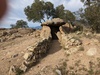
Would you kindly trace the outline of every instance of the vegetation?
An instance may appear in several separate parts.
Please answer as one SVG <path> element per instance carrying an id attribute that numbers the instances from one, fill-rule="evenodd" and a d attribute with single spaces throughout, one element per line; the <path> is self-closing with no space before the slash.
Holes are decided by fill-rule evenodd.
<path id="1" fill-rule="evenodd" d="M 92 61 L 87 62 L 89 63 L 88 69 L 85 64 L 84 66 L 81 62 L 81 60 L 76 60 L 72 66 L 69 66 L 67 62 L 69 61 L 65 61 L 60 64 L 57 68 L 57 69 L 61 71 L 62 75 L 83 75 L 84 72 L 84 75 L 99 75 L 100 73 L 100 58 L 97 58 L 96 62 L 97 60 L 97 63 L 95 63 Z"/>
<path id="2" fill-rule="evenodd" d="M 65 22 L 72 23 L 70 24 L 74 26 L 75 25 L 78 27 L 75 30 L 75 31 L 78 30 L 82 31 L 83 30 L 83 26 L 82 25 L 84 24 L 89 26 L 91 30 L 98 33 L 99 31 L 100 33 L 100 1 L 98 0 L 79 0 L 84 4 L 84 8 L 80 8 L 79 11 L 78 10 L 75 14 L 77 13 L 77 15 L 80 15 L 80 19 L 79 16 L 76 16 L 75 18 L 75 16 L 71 11 L 67 10 L 65 10 L 65 6 L 64 8 L 63 4 L 56 7 L 54 7 L 54 4 L 50 2 L 42 0 L 33 0 L 35 1 L 31 4 L 33 5 L 27 6 L 24 10 L 25 14 L 27 17 L 28 21 L 36 22 L 40 22 L 41 23 L 46 21 L 47 20 L 54 18 L 60 18 L 64 20 Z M 17 21 L 15 25 L 13 24 L 10 26 L 13 28 L 27 28 L 28 26 L 26 22 L 24 21 L 21 20 Z M 76 17 L 78 17 L 80 22 L 82 23 L 80 24 L 78 24 L 76 20 Z M 76 21 L 75 22 L 75 23 L 72 22 Z"/>
<path id="3" fill-rule="evenodd" d="M 82 19 L 84 19 L 84 21 L 86 21 L 90 26 L 92 30 L 96 32 L 100 32 L 100 1 L 98 0 L 81 0 L 82 3 L 83 1 L 85 8 L 82 12 L 84 12 L 80 14 Z"/>
<path id="4" fill-rule="evenodd" d="M 11 28 L 28 28 L 27 22 L 22 20 L 19 20 L 15 23 L 17 24 L 11 24 Z"/>
<path id="5" fill-rule="evenodd" d="M 28 20 L 31 21 L 35 22 L 39 22 L 42 23 L 44 21 L 54 18 L 60 18 L 67 22 L 70 21 L 74 21 L 75 19 L 75 17 L 71 11 L 67 10 L 66 11 L 63 5 L 60 5 L 55 8 L 54 9 L 54 4 L 53 4 L 50 2 L 45 2 L 42 0 L 34 0 L 34 4 L 33 2 L 31 6 L 27 6 L 24 10 Z"/>

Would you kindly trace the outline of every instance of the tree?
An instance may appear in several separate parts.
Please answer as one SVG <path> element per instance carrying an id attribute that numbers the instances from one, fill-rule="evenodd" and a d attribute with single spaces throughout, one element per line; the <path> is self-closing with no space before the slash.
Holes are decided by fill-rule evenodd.
<path id="1" fill-rule="evenodd" d="M 83 4 L 87 7 L 84 9 L 84 16 L 88 23 L 91 27 L 93 31 L 100 32 L 100 1 L 98 0 L 85 0 L 81 1 L 85 3 Z M 88 6 L 86 6 L 85 2 L 87 1 Z"/>
<path id="2" fill-rule="evenodd" d="M 85 9 L 85 17 L 87 20 L 92 29 L 93 30 L 97 32 L 100 32 L 100 7 L 99 7 L 95 5 L 91 6 Z M 92 11 L 92 12 L 91 13 L 91 11 Z"/>
<path id="3" fill-rule="evenodd" d="M 15 23 L 17 24 L 11 24 L 11 28 L 28 28 L 27 22 L 22 20 L 19 20 Z"/>
<path id="4" fill-rule="evenodd" d="M 46 2 L 45 5 L 45 15 L 47 16 L 47 20 L 48 19 L 53 17 L 55 11 L 54 6 L 51 2 Z"/>
<path id="5" fill-rule="evenodd" d="M 48 19 L 53 16 L 54 7 L 52 3 L 50 2 L 46 2 L 38 0 L 35 0 L 33 4 L 31 6 L 27 6 L 24 10 L 28 20 L 31 21 L 32 20 L 34 22 L 38 22 L 43 23 L 41 22 L 46 20 L 44 19 L 46 15 L 47 18 L 45 19 Z"/>
<path id="6" fill-rule="evenodd" d="M 12 29 L 13 28 L 15 27 L 15 24 L 12 24 L 10 25 Z"/>
<path id="7" fill-rule="evenodd" d="M 50 2 L 45 2 L 42 0 L 35 0 L 33 4 L 31 6 L 27 6 L 24 10 L 25 14 L 26 14 L 27 18 L 29 21 L 38 22 L 42 23 L 44 21 L 45 22 L 47 20 L 54 18 L 60 18 L 66 20 L 64 21 L 68 20 L 72 20 L 73 19 L 74 21 L 75 18 L 73 14 L 74 13 L 70 13 L 72 12 L 67 10 L 67 11 L 66 13 L 65 9 L 63 5 L 60 5 L 55 8 L 54 9 L 54 5 Z"/>
<path id="8" fill-rule="evenodd" d="M 62 5 L 60 5 L 56 7 L 55 11 L 54 18 L 59 18 L 63 19 L 64 17 L 64 6 Z"/>
<path id="9" fill-rule="evenodd" d="M 44 20 L 44 1 L 36 0 L 35 0 L 33 4 L 31 6 L 27 6 L 24 10 L 28 20 L 31 21 L 32 20 L 34 22 L 39 21 L 37 22 L 41 22 L 41 20 Z"/>
<path id="10" fill-rule="evenodd" d="M 90 7 L 92 5 L 96 4 L 100 6 L 100 0 L 81 0 L 81 2 L 83 2 L 85 6 Z"/>
<path id="11" fill-rule="evenodd" d="M 75 21 L 75 17 L 71 11 L 67 10 L 66 9 L 64 15 L 65 13 L 64 17 L 65 16 L 64 20 L 67 22 L 71 22 Z"/>
<path id="12" fill-rule="evenodd" d="M 64 20 L 66 22 L 71 22 L 75 21 L 75 17 L 73 13 L 71 11 L 67 10 L 66 11 L 63 5 L 60 5 L 56 7 L 55 12 L 54 18 L 60 18 Z"/>
<path id="13" fill-rule="evenodd" d="M 89 6 L 90 6 L 91 2 L 89 2 L 93 0 L 82 0 L 80 1 L 84 3 L 84 5 Z"/>

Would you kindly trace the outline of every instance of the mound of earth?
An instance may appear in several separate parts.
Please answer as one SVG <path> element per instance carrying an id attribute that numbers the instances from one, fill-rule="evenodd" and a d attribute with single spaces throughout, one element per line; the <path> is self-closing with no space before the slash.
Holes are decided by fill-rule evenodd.
<path id="1" fill-rule="evenodd" d="M 21 37 L 23 37 L 25 35 L 29 35 L 35 31 L 35 29 L 28 28 L 24 28 L 12 29 L 5 29 L 1 28 L 0 31 L 0 42 L 3 42 L 15 39 Z"/>

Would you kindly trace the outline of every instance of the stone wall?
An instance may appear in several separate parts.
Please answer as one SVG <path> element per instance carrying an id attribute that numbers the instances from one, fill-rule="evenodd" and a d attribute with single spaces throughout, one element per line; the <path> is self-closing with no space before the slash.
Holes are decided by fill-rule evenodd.
<path id="1" fill-rule="evenodd" d="M 81 48 L 82 48 L 82 42 L 79 38 L 79 37 L 76 36 L 71 34 L 67 34 L 69 33 L 66 31 L 68 29 L 64 29 L 67 27 L 64 28 L 64 26 L 60 26 L 59 29 L 60 30 L 57 34 L 59 41 L 62 47 L 62 49 L 64 49 L 65 50 L 67 54 L 71 54 L 77 51 Z"/>
<path id="2" fill-rule="evenodd" d="M 28 69 L 34 65 L 39 61 L 39 58 L 40 60 L 42 56 L 47 53 L 51 45 L 51 38 L 52 40 L 51 33 L 51 29 L 47 26 L 43 26 L 40 34 L 40 38 L 33 43 L 33 45 L 28 47 L 27 49 L 27 53 L 25 53 L 24 57 L 23 55 L 24 59 L 24 60 L 20 68 L 21 70 L 25 72 L 26 70 L 27 72 L 27 68 Z"/>

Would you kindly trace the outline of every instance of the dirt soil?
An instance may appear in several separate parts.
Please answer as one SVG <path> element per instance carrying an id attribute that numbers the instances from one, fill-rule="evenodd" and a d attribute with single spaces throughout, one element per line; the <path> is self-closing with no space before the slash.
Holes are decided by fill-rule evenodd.
<path id="1" fill-rule="evenodd" d="M 83 64 L 87 66 L 88 68 L 88 65 L 89 61 L 93 60 L 96 64 L 97 63 L 95 59 L 100 58 L 100 42 L 96 41 L 95 40 L 84 37 L 81 37 L 83 38 L 79 38 L 81 39 L 83 43 L 84 51 L 79 51 L 75 53 L 74 53 L 71 55 L 70 56 L 66 55 L 65 50 L 62 50 L 62 49 L 59 42 L 57 41 L 59 40 L 54 40 L 52 41 L 52 45 L 50 49 L 48 54 L 44 58 L 39 61 L 41 62 L 38 62 L 38 64 L 34 66 L 28 71 L 24 74 L 22 75 L 36 75 L 39 71 L 47 66 L 49 66 L 53 68 L 54 68 L 58 65 L 60 61 L 68 59 L 66 60 L 69 60 L 68 63 L 69 66 L 72 66 L 75 62 L 76 61 L 81 60 L 81 64 Z M 20 66 L 24 59 L 23 58 L 24 53 L 26 52 L 26 48 L 34 43 L 32 42 L 36 40 L 37 39 L 33 36 L 35 35 L 29 35 L 31 36 L 26 36 L 15 39 L 10 41 L 5 41 L 7 42 L 0 43 L 0 75 L 8 75 L 9 70 L 10 66 L 15 65 Z M 96 48 L 96 53 L 92 56 L 87 55 L 87 51 L 91 48 Z M 51 73 L 47 75 L 52 75 L 52 73 Z"/>
<path id="2" fill-rule="evenodd" d="M 37 39 L 33 37 L 35 36 L 33 35 L 29 36 L 26 36 L 14 39 L 14 40 L 9 41 L 0 43 L 0 75 L 8 75 L 8 72 L 11 65 L 15 65 L 20 66 L 21 64 L 24 59 L 23 58 L 24 53 L 26 52 L 26 48 L 31 45 L 33 44 L 33 42 Z"/>
<path id="3" fill-rule="evenodd" d="M 60 42 L 59 44 L 58 40 L 53 40 L 52 43 L 51 49 L 49 51 L 48 55 L 44 58 L 41 60 L 40 61 L 37 65 L 31 68 L 25 75 L 34 75 L 38 73 L 39 71 L 47 66 L 51 66 L 53 68 L 63 59 L 65 58 L 64 53 L 63 49 L 62 51 L 61 49 Z M 51 72 L 50 75 L 52 74 Z"/>

